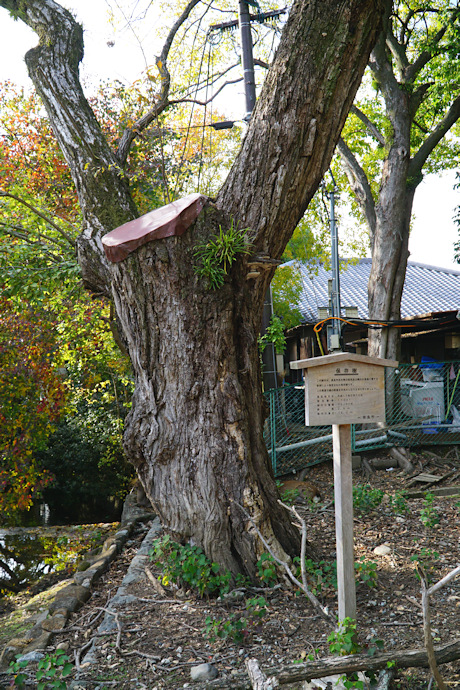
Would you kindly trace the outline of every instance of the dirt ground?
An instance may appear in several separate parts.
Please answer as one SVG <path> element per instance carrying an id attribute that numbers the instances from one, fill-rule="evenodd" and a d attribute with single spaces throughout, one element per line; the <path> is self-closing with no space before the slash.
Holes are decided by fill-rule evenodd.
<path id="1" fill-rule="evenodd" d="M 306 659 L 311 654 L 316 658 L 330 656 L 328 637 L 332 629 L 305 598 L 286 586 L 257 589 L 246 588 L 241 597 L 232 603 L 200 598 L 194 593 L 170 584 L 162 596 L 148 579 L 129 588 L 139 599 L 120 610 L 118 631 L 98 642 L 98 663 L 85 670 L 85 688 L 145 688 L 149 689 L 193 687 L 190 672 L 191 667 L 204 662 L 213 663 L 221 677 L 228 677 L 228 687 L 232 688 L 231 675 L 244 669 L 244 659 L 254 656 L 264 668 Z M 433 584 L 460 563 L 460 497 L 436 497 L 431 505 L 423 498 L 400 499 L 397 492 L 427 489 L 428 484 L 412 480 L 421 473 L 447 477 L 435 486 L 460 485 L 460 463 L 457 448 L 432 448 L 411 455 L 416 473 L 409 476 L 398 469 L 380 470 L 369 475 L 361 469 L 353 470 L 354 487 L 366 487 L 356 499 L 354 527 L 356 561 L 375 563 L 377 582 L 373 588 L 360 580 L 357 585 L 357 626 L 359 643 L 364 650 L 375 646 L 375 640 L 381 640 L 386 652 L 423 647 L 422 611 L 420 604 L 420 584 L 415 571 L 416 562 L 422 563 Z M 330 564 L 335 558 L 335 539 L 332 466 L 329 461 L 311 468 L 306 479 L 318 486 L 322 499 L 318 504 L 296 504 L 307 522 L 309 540 L 319 548 L 319 554 L 311 575 L 311 584 L 319 589 L 319 578 L 324 579 L 317 597 L 334 613 L 336 609 L 336 592 L 332 586 Z M 54 638 L 54 644 L 64 644 L 71 661 L 95 634 L 105 607 L 114 595 L 145 532 L 141 530 L 131 541 L 106 574 L 95 585 L 92 598 L 69 622 L 67 629 Z M 460 576 L 432 597 L 432 629 L 435 646 L 460 638 Z M 228 639 L 210 640 L 205 634 L 206 618 L 235 621 L 246 616 L 245 600 L 257 596 L 265 597 L 268 611 L 258 624 L 250 628 L 241 643 Z M 430 671 L 423 669 L 410 669 L 397 673 L 391 688 L 413 689 L 430 688 Z M 460 660 L 439 667 L 449 688 L 460 687 L 460 664 Z M 381 504 L 372 508 L 372 498 L 378 496 L 378 489 L 385 493 Z M 388 555 L 376 555 L 373 550 L 382 544 L 389 547 Z M 161 580 L 161 569 L 152 562 L 149 570 Z M 362 574 L 371 573 L 373 566 L 366 565 Z"/>

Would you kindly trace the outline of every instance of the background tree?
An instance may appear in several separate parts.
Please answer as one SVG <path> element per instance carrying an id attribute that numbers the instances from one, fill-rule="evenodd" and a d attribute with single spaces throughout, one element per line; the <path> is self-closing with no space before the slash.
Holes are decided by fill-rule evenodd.
<path id="1" fill-rule="evenodd" d="M 128 409 L 132 384 L 128 359 L 119 352 L 111 336 L 114 324 L 109 303 L 95 302 L 83 287 L 75 254 L 76 223 L 79 219 L 78 202 L 69 172 L 38 97 L 6 84 L 1 85 L 0 126 L 3 135 L 0 139 L 0 267 L 2 278 L 0 293 L 2 302 L 0 359 L 1 363 L 0 408 L 2 417 L 0 469 L 3 489 L 0 502 L 0 523 L 21 520 L 41 494 L 52 506 L 53 517 L 64 518 L 62 508 L 77 504 L 81 507 L 86 503 L 76 490 L 83 488 L 82 471 L 86 471 L 91 488 L 102 496 L 117 496 L 132 476 L 123 454 L 121 442 L 123 420 Z M 57 464 L 52 461 L 53 449 L 65 432 L 68 446 Z M 77 467 L 77 457 L 86 465 Z"/>
<path id="2" fill-rule="evenodd" d="M 170 32 L 157 62 L 161 80 L 150 109 L 123 131 L 116 152 L 109 145 L 80 86 L 77 69 L 83 56 L 82 29 L 67 11 L 51 0 L 0 0 L 0 5 L 35 29 L 40 44 L 26 54 L 26 63 L 71 171 L 84 220 L 77 244 L 83 279 L 92 290 L 112 297 L 133 367 L 136 387 L 124 434 L 125 448 L 165 526 L 183 539 L 192 538 L 212 558 L 234 572 L 254 573 L 255 563 L 262 548 L 242 506 L 278 554 L 296 553 L 299 537 L 286 512 L 280 506 L 263 439 L 263 412 L 257 340 L 265 293 L 274 270 L 270 260 L 253 279 L 247 281 L 251 261 L 262 254 L 277 260 L 311 199 L 327 167 L 375 39 L 385 7 L 377 0 L 322 0 L 318 2 L 299 0 L 293 7 L 238 156 L 214 204 L 209 203 L 192 228 L 183 235 L 148 244 L 117 264 L 107 262 L 101 246 L 101 235 L 138 215 L 124 170 L 131 145 L 169 104 L 171 78 L 166 64 L 177 30 L 189 19 L 200 0 L 191 0 Z M 238 253 L 220 288 L 212 291 L 198 274 L 196 253 L 221 231 L 229 237 L 236 228 L 245 229 L 253 254 Z"/>
<path id="3" fill-rule="evenodd" d="M 51 314 L 37 312 L 29 308 L 18 314 L 7 299 L 0 297 L 0 522 L 16 520 L 20 512 L 29 509 L 33 499 L 39 495 L 52 478 L 49 472 L 43 471 L 38 462 L 36 454 L 45 444 L 46 440 L 61 414 L 66 400 L 66 387 L 53 366 L 52 361 L 56 351 L 56 340 L 53 333 L 54 322 Z"/>
<path id="4" fill-rule="evenodd" d="M 414 194 L 424 175 L 458 165 L 458 143 L 447 135 L 460 116 L 460 75 L 459 48 L 460 11 L 458 2 L 443 0 L 396 0 L 391 19 L 372 52 L 369 63 L 369 74 L 359 99 L 352 108 L 338 148 L 356 203 L 369 231 L 372 265 L 369 283 L 369 318 L 379 321 L 399 320 L 401 299 L 408 257 L 408 244 Z M 369 354 L 399 359 L 399 333 L 397 328 L 369 331 Z"/>

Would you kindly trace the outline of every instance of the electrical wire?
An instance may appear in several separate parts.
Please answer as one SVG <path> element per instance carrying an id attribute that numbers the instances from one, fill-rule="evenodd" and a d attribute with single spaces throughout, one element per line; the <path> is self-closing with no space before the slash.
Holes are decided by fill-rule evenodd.
<path id="1" fill-rule="evenodd" d="M 401 320 L 387 321 L 375 321 L 363 319 L 345 319 L 341 317 L 328 317 L 321 321 L 317 322 L 313 328 L 314 332 L 316 333 L 321 331 L 325 323 L 332 320 L 337 320 L 352 326 L 364 325 L 369 327 L 382 328 L 388 327 L 401 328 L 419 328 L 420 326 L 433 325 L 439 326 L 448 324 L 453 322 L 456 319 L 440 320 L 411 320 L 410 322 Z"/>
<path id="2" fill-rule="evenodd" d="M 174 198 L 176 195 L 179 183 L 179 175 L 183 165 L 185 158 L 189 137 L 193 115 L 194 111 L 195 103 L 192 104 L 189 121 L 187 129 L 187 132 L 178 169 L 175 188 L 174 189 Z M 203 64 L 207 45 L 207 37 L 203 45 L 199 67 L 195 97 L 195 99 L 198 91 L 198 86 L 200 81 Z"/>
<path id="3" fill-rule="evenodd" d="M 315 330 L 315 333 L 319 347 L 320 351 L 323 356 L 325 355 L 324 349 L 323 349 L 319 334 L 319 333 L 320 332 Z"/>
<path id="4" fill-rule="evenodd" d="M 208 89 L 210 82 L 210 70 L 211 56 L 212 44 L 209 42 L 208 47 L 207 74 L 206 77 L 205 102 L 203 115 L 202 132 L 200 150 L 200 156 L 198 173 L 197 184 L 197 192 L 201 191 L 200 190 L 200 185 L 201 175 L 203 167 L 203 158 L 205 135 L 205 130 L 207 111 L 208 93 Z"/>

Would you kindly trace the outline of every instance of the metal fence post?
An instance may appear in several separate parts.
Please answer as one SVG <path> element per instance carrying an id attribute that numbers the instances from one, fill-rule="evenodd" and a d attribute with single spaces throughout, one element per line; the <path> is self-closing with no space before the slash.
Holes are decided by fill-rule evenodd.
<path id="1" fill-rule="evenodd" d="M 274 475 L 275 477 L 277 473 L 276 439 L 276 402 L 275 397 L 277 393 L 276 389 L 270 390 L 270 422 L 271 432 L 270 436 L 271 444 L 271 458 Z"/>

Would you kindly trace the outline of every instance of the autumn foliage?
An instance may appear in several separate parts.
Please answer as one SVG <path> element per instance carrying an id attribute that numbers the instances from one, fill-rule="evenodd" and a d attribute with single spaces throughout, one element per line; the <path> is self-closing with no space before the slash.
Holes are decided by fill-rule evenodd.
<path id="1" fill-rule="evenodd" d="M 13 517 L 19 511 L 27 510 L 52 477 L 37 466 L 34 454 L 44 443 L 63 411 L 66 399 L 66 387 L 53 366 L 56 344 L 53 332 L 55 322 L 51 315 L 28 309 L 19 312 L 7 298 L 0 297 L 0 518 Z"/>
<path id="2" fill-rule="evenodd" d="M 33 502 L 45 491 L 45 500 L 50 503 L 52 492 L 62 495 L 75 479 L 75 456 L 83 457 L 83 445 L 97 449 L 98 465 L 93 468 L 93 483 L 96 487 L 95 477 L 129 475 L 122 458 L 121 441 L 124 418 L 129 407 L 132 384 L 128 362 L 115 345 L 111 332 L 115 325 L 108 303 L 92 300 L 82 286 L 73 243 L 80 227 L 80 210 L 70 174 L 38 96 L 7 82 L 0 84 L 0 283 L 0 522 L 14 520 L 21 512 L 29 510 Z M 188 192 L 198 181 L 202 192 L 211 193 L 239 138 L 239 132 L 216 132 L 206 124 L 223 118 L 209 112 L 203 117 L 192 109 L 176 107 L 133 145 L 124 170 L 140 213 L 144 213 Z M 141 115 L 151 96 L 148 86 L 140 82 L 128 87 L 117 82 L 101 85 L 90 102 L 112 147 L 116 149 L 123 130 Z M 82 441 L 74 457 L 65 457 L 56 465 L 53 454 L 61 433 L 70 431 Z M 117 490 L 106 480 L 104 485 L 113 496 Z M 69 473 L 70 480 L 63 469 L 67 462 Z M 117 483 L 124 487 L 124 479 L 120 476 Z"/>
<path id="3" fill-rule="evenodd" d="M 40 205 L 53 210 L 54 215 L 71 221 L 79 214 L 77 199 L 69 170 L 53 134 L 39 98 L 35 93 L 24 93 L 24 90 L 7 81 L 0 84 L 0 139 L 1 191 L 18 192 L 23 197 L 40 200 Z M 18 222 L 22 219 L 18 216 L 9 220 Z"/>

